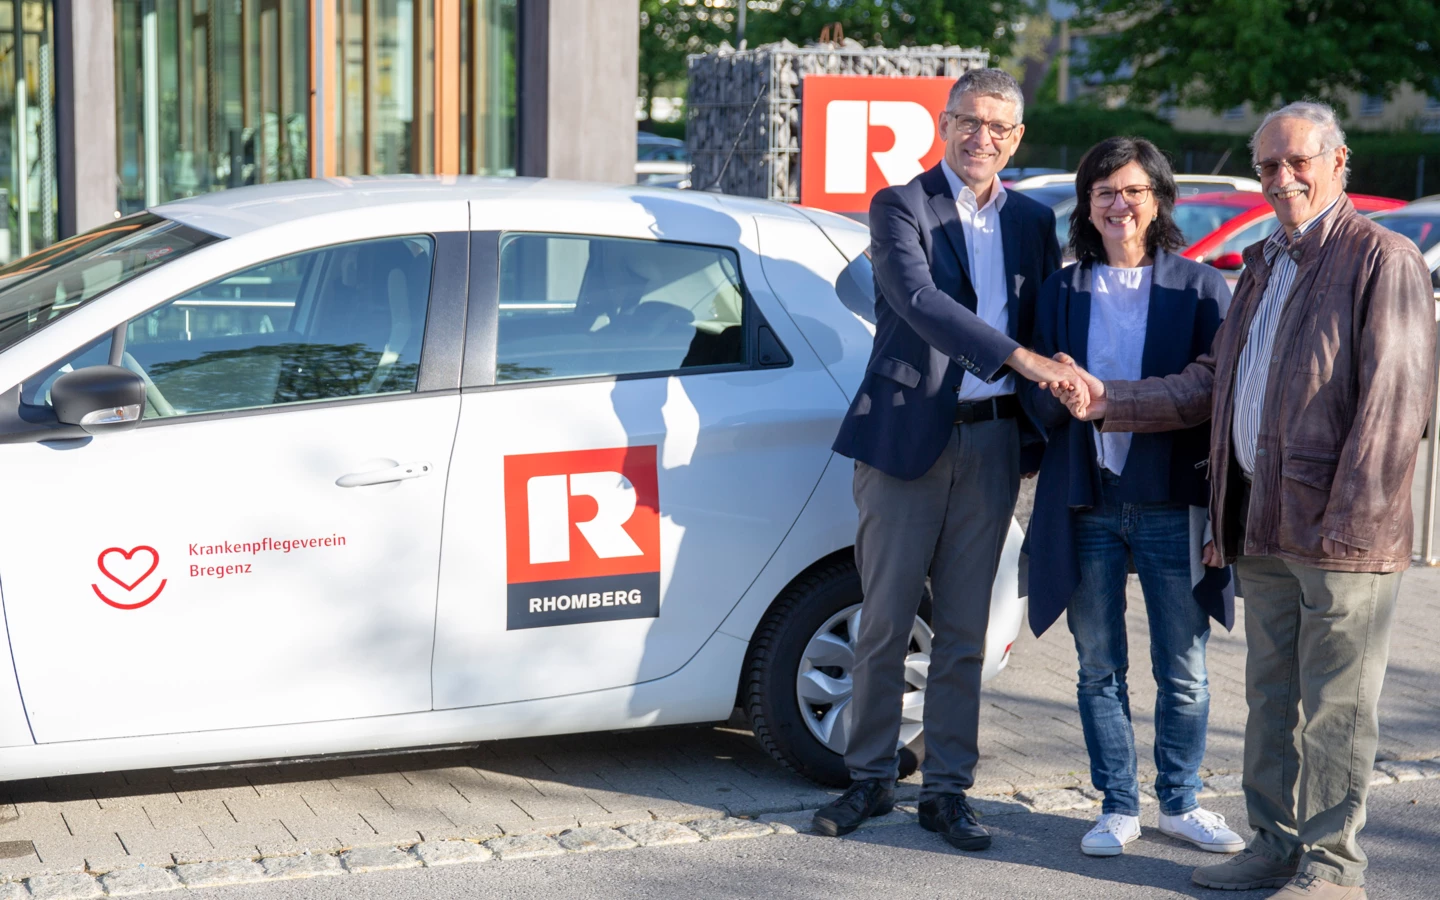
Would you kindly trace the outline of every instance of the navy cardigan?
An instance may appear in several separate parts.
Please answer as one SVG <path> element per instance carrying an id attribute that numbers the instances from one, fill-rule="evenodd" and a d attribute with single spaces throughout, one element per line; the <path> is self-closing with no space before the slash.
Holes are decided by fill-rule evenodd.
<path id="1" fill-rule="evenodd" d="M 1029 560 L 1029 622 L 1038 637 L 1066 610 L 1080 579 L 1072 515 L 1094 506 L 1099 492 L 1100 469 L 1096 460 L 1093 425 L 1075 421 L 1061 401 L 1027 381 L 1020 388 L 1020 400 L 1047 437 L 1026 544 Z M 1219 270 L 1158 249 L 1154 256 L 1141 378 L 1176 374 L 1209 349 L 1231 295 Z M 1118 488 L 1122 500 L 1133 503 L 1182 503 L 1198 507 L 1208 507 L 1209 424 L 1181 431 L 1135 434 Z M 1037 299 L 1033 349 L 1049 357 L 1062 350 L 1084 367 L 1089 363 L 1087 350 L 1091 307 L 1092 266 L 1077 262 L 1046 279 Z M 1233 627 L 1233 589 L 1229 569 L 1209 569 L 1193 590 L 1196 601 L 1227 629 Z"/>

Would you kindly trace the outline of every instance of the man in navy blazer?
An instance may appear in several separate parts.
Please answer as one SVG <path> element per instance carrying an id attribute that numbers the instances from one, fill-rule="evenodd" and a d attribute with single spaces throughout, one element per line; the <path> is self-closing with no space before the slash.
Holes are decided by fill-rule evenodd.
<path id="1" fill-rule="evenodd" d="M 1023 98 L 1014 79 L 999 69 L 969 71 L 955 83 L 938 123 L 945 146 L 943 162 L 908 183 L 878 191 L 869 211 L 876 290 L 876 335 L 868 369 L 835 441 L 834 450 L 855 460 L 854 494 L 860 515 L 855 552 L 865 598 L 852 671 L 854 686 L 846 759 L 852 788 L 814 817 L 821 833 L 848 834 L 867 816 L 885 814 L 893 804 L 905 659 L 927 576 L 931 582 L 933 642 L 927 682 L 920 823 L 962 850 L 985 849 L 991 841 L 966 801 L 978 755 L 979 691 L 991 590 L 1016 501 L 1021 473 L 1022 428 L 1038 444 L 1040 437 L 1024 418 L 1015 394 L 1014 378 L 1066 384 L 1078 382 L 1072 368 L 1027 350 L 1038 288 L 1061 263 L 1051 209 L 1003 187 L 997 176 L 1023 138 Z M 1024 472 L 1038 469 L 1038 452 Z"/>

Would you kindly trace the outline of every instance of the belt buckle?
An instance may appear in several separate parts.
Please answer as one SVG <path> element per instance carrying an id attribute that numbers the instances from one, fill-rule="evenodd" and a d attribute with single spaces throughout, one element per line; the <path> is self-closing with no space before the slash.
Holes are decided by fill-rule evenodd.
<path id="1" fill-rule="evenodd" d="M 971 424 L 975 421 L 974 416 L 974 410 L 975 406 L 972 401 L 963 401 L 957 404 L 955 415 L 955 424 Z"/>

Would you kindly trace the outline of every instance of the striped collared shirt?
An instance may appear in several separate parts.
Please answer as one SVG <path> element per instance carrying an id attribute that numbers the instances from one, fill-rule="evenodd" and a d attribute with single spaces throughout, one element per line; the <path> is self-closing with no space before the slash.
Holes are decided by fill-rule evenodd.
<path id="1" fill-rule="evenodd" d="M 1274 345 L 1279 321 L 1297 272 L 1296 262 L 1287 251 L 1290 243 L 1321 223 L 1336 205 L 1333 201 L 1324 211 L 1295 230 L 1292 237 L 1281 225 L 1266 241 L 1263 248 L 1264 258 L 1271 268 L 1259 307 L 1251 323 L 1249 334 L 1238 361 L 1232 436 L 1236 460 L 1246 475 L 1253 475 L 1257 456 L 1257 447 L 1270 366 L 1279 359 L 1274 355 Z"/>

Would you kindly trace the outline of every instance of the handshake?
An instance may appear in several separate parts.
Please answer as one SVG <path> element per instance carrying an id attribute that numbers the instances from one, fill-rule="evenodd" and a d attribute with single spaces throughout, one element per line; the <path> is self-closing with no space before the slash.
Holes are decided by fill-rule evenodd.
<path id="1" fill-rule="evenodd" d="M 1104 383 L 1079 366 L 1071 357 L 1064 353 L 1057 353 L 1052 360 L 1021 347 L 1007 360 L 1010 367 L 1024 377 L 1035 382 L 1042 390 L 1048 388 L 1054 397 L 1064 403 L 1074 417 L 1082 422 L 1104 418 L 1106 407 Z"/>

